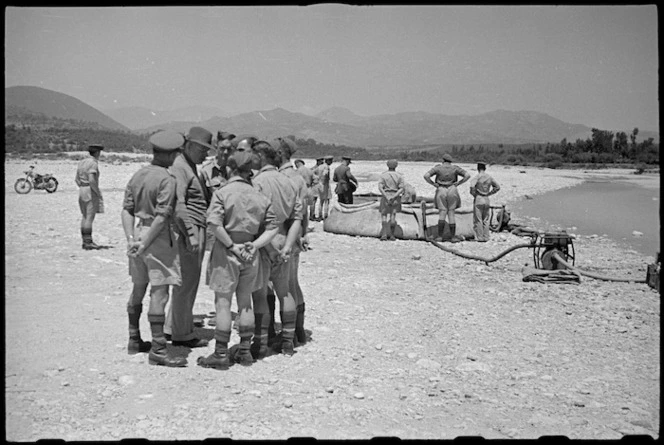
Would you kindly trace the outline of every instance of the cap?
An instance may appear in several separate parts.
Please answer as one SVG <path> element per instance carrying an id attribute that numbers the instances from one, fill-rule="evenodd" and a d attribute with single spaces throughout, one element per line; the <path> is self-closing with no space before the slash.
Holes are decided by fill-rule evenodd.
<path id="1" fill-rule="evenodd" d="M 88 150 L 103 150 L 104 148 L 104 146 L 99 144 L 91 144 L 88 146 Z"/>
<path id="2" fill-rule="evenodd" d="M 323 157 L 325 158 L 323 159 L 328 160 L 332 160 L 335 158 L 331 155 L 327 155 Z"/>
<path id="3" fill-rule="evenodd" d="M 187 141 L 191 141 L 209 149 L 215 149 L 211 144 L 212 140 L 212 133 L 204 128 L 200 127 L 192 127 L 189 131 L 187 137 Z"/>
<path id="4" fill-rule="evenodd" d="M 274 139 L 272 144 L 274 148 L 280 151 L 285 154 L 289 157 L 297 151 L 297 145 L 292 139 L 279 137 Z"/>
<path id="5" fill-rule="evenodd" d="M 351 158 L 348 156 L 342 156 L 342 159 L 345 160 L 349 161 L 349 163 L 351 162 Z"/>
<path id="6" fill-rule="evenodd" d="M 305 162 L 301 159 L 296 159 L 294 162 L 294 164 L 301 163 L 301 164 L 305 164 Z"/>
<path id="7" fill-rule="evenodd" d="M 320 161 L 324 160 L 324 157 L 320 157 L 316 158 L 316 161 Z"/>
<path id="8" fill-rule="evenodd" d="M 236 137 L 236 135 L 232 133 L 223 131 L 219 131 L 217 134 L 217 140 L 220 141 L 226 139 L 232 139 Z"/>
<path id="9" fill-rule="evenodd" d="M 153 150 L 170 152 L 179 149 L 183 146 L 185 139 L 182 134 L 172 130 L 163 130 L 154 134 L 149 138 L 149 142 L 152 146 Z"/>
<path id="10" fill-rule="evenodd" d="M 477 161 L 478 166 L 479 165 L 481 165 L 485 166 L 489 164 L 483 160 L 479 160 L 481 161 Z"/>
<path id="11" fill-rule="evenodd" d="M 443 161 L 452 162 L 454 162 L 453 161 L 452 157 L 448 154 L 447 153 L 442 156 Z"/>
<path id="12" fill-rule="evenodd" d="M 253 163 L 253 154 L 248 151 L 237 151 L 232 154 L 228 157 L 227 165 L 232 169 L 242 171 L 251 171 Z"/>
<path id="13" fill-rule="evenodd" d="M 394 159 L 392 159 L 387 161 L 387 167 L 390 168 L 396 168 L 398 164 L 398 161 Z"/>

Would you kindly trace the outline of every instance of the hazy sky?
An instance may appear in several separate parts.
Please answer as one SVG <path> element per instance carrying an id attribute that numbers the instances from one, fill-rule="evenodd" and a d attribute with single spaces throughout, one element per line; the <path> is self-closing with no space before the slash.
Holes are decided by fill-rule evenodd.
<path id="1" fill-rule="evenodd" d="M 653 6 L 351 6 L 329 4 L 312 6 L 226 7 L 6 8 L 5 86 L 34 85 L 71 95 L 100 110 L 138 105 L 163 111 L 191 105 L 211 105 L 233 114 L 279 107 L 311 115 L 333 106 L 345 107 L 360 115 L 390 114 L 403 111 L 424 111 L 453 115 L 474 115 L 499 109 L 540 111 L 564 121 L 610 130 L 659 130 L 657 8 Z"/>

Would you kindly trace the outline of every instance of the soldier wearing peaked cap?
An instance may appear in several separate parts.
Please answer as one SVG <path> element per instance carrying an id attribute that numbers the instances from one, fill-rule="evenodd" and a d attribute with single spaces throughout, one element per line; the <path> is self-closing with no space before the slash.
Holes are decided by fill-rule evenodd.
<path id="1" fill-rule="evenodd" d="M 150 165 L 144 167 L 134 174 L 126 186 L 121 214 L 122 225 L 127 239 L 127 254 L 129 258 L 129 273 L 132 278 L 133 286 L 127 305 L 129 328 L 128 353 L 149 352 L 148 360 L 150 364 L 174 367 L 186 366 L 187 360 L 182 357 L 172 357 L 167 352 L 164 332 L 165 310 L 169 295 L 169 286 L 181 285 L 180 259 L 172 226 L 172 220 L 176 196 L 176 180 L 167 170 L 172 164 L 184 142 L 184 138 L 181 134 L 171 131 L 161 131 L 153 135 L 149 141 L 153 149 L 153 159 Z M 151 288 L 148 315 L 152 336 L 152 343 L 141 340 L 139 324 L 143 300 L 149 284 Z"/>
<path id="2" fill-rule="evenodd" d="M 437 241 L 443 241 L 443 238 L 446 224 L 445 220 L 448 216 L 450 233 L 452 242 L 457 242 L 461 240 L 456 234 L 455 210 L 461 206 L 461 200 L 458 192 L 457 187 L 470 179 L 470 175 L 465 170 L 458 166 L 452 164 L 453 160 L 449 154 L 443 154 L 443 163 L 435 166 L 427 172 L 424 176 L 425 181 L 435 187 L 436 191 L 434 199 L 436 207 L 439 211 L 438 234 Z M 435 182 L 430 178 L 435 175 Z M 462 179 L 457 181 L 458 177 L 462 177 Z"/>
<path id="3" fill-rule="evenodd" d="M 477 163 L 478 175 L 473 178 L 470 183 L 470 192 L 474 199 L 473 207 L 474 211 L 473 220 L 473 229 L 476 241 L 481 242 L 487 242 L 490 238 L 490 201 L 488 197 L 500 191 L 500 186 L 490 175 L 486 173 L 486 162 L 481 161 Z"/>
<path id="4" fill-rule="evenodd" d="M 88 146 L 89 157 L 82 160 L 78 163 L 75 182 L 79 188 L 79 206 L 82 217 L 80 228 L 82 239 L 82 248 L 85 250 L 96 250 L 105 248 L 94 243 L 92 235 L 93 229 L 93 222 L 97 213 L 104 213 L 104 204 L 99 185 L 99 160 L 101 152 L 104 148 L 102 145 L 95 144 Z"/>
<path id="5" fill-rule="evenodd" d="M 338 202 L 345 204 L 353 204 L 353 193 L 356 189 L 358 183 L 356 179 L 352 174 L 350 170 L 351 158 L 347 156 L 342 156 L 342 164 L 340 165 L 334 170 L 333 179 L 337 184 L 335 191 L 338 197 Z"/>
<path id="6" fill-rule="evenodd" d="M 204 161 L 209 150 L 213 149 L 211 132 L 201 127 L 195 126 L 189 130 L 182 151 L 173 162 L 170 171 L 177 181 L 174 219 L 177 232 L 177 243 L 181 262 L 182 284 L 173 288 L 171 303 L 167 310 L 167 318 L 164 330 L 172 339 L 173 345 L 193 348 L 207 346 L 207 340 L 197 338 L 194 330 L 193 309 L 199 284 L 206 243 L 206 214 L 209 203 L 209 199 L 204 181 L 198 174 L 197 167 Z"/>
<path id="7" fill-rule="evenodd" d="M 252 305 L 252 293 L 255 289 L 258 270 L 258 250 L 270 242 L 277 232 L 275 217 L 269 199 L 253 187 L 249 181 L 253 167 L 257 162 L 252 151 L 247 150 L 234 152 L 227 161 L 232 175 L 226 184 L 214 192 L 207 217 L 207 222 L 211 227 L 215 237 L 207 268 L 206 283 L 215 293 L 216 319 L 214 336 L 215 340 L 215 352 L 207 357 L 198 357 L 199 366 L 226 370 L 234 361 L 246 366 L 253 364 L 253 358 L 250 349 L 255 326 Z M 231 333 L 231 300 L 235 293 L 238 310 L 240 343 L 235 356 L 230 358 L 228 344 Z"/>

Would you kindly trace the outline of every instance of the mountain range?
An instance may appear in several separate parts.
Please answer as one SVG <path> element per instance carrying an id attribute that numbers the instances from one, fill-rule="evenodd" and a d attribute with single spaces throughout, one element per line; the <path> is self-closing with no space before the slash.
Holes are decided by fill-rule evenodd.
<path id="1" fill-rule="evenodd" d="M 145 133 L 167 128 L 185 132 L 193 126 L 201 126 L 215 133 L 221 130 L 241 135 L 254 135 L 265 138 L 290 135 L 305 139 L 313 139 L 319 142 L 369 148 L 403 148 L 449 144 L 493 144 L 558 143 L 564 138 L 571 142 L 591 137 L 591 128 L 581 124 L 567 123 L 546 114 L 534 111 L 514 111 L 498 110 L 477 115 L 446 115 L 419 111 L 369 116 L 360 116 L 345 108 L 333 107 L 312 116 L 279 108 L 233 115 L 217 107 L 190 107 L 167 111 L 136 107 L 122 108 L 100 111 L 71 96 L 38 87 L 17 86 L 5 89 L 5 112 L 6 122 L 23 113 L 92 122 L 109 129 Z M 659 143 L 659 132 L 639 131 L 638 140 L 652 137 Z M 632 128 L 609 130 L 631 132 Z"/>

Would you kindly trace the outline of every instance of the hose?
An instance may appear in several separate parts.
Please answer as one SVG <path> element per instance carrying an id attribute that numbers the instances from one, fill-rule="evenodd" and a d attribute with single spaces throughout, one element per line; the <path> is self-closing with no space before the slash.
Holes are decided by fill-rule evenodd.
<path id="1" fill-rule="evenodd" d="M 486 258 L 460 252 L 454 249 L 448 248 L 443 246 L 439 243 L 433 240 L 429 240 L 429 242 L 442 250 L 456 255 L 464 258 L 469 259 L 476 260 L 484 262 L 488 265 L 488 263 L 493 262 L 501 258 L 507 254 L 515 250 L 522 248 L 533 248 L 537 246 L 531 243 L 525 244 L 519 244 L 511 247 L 492 258 Z"/>
<path id="2" fill-rule="evenodd" d="M 553 252 L 552 255 L 554 259 L 567 268 L 580 274 L 588 277 L 600 280 L 608 281 L 621 282 L 646 283 L 648 282 L 644 279 L 642 280 L 623 278 L 618 278 L 610 277 L 583 271 L 573 267 L 568 263 L 560 256 L 558 252 Z"/>

